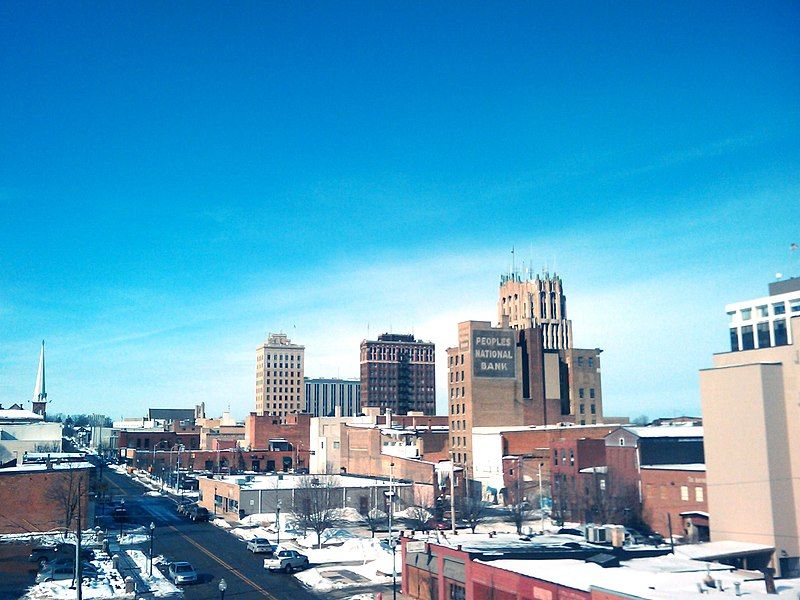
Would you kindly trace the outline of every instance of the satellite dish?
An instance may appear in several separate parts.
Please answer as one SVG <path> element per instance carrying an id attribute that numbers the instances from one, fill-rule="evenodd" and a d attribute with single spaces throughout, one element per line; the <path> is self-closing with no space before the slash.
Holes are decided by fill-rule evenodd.
<path id="1" fill-rule="evenodd" d="M 779 272 L 775 274 L 775 278 L 779 280 L 783 277 L 782 273 Z"/>

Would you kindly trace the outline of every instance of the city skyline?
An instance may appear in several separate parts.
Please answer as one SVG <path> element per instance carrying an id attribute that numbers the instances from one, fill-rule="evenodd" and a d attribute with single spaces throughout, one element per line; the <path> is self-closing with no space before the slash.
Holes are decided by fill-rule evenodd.
<path id="1" fill-rule="evenodd" d="M 190 20 L 180 7 L 161 7 L 158 15 L 109 7 L 0 6 L 0 39 L 7 40 L 0 76 L 6 94 L 0 101 L 0 355 L 0 403 L 28 402 L 32 395 L 40 340 L 47 340 L 49 412 L 104 412 L 115 418 L 159 406 L 191 406 L 203 400 L 211 415 L 227 408 L 242 416 L 253 406 L 254 350 L 273 331 L 283 331 L 307 349 L 307 377 L 357 376 L 360 341 L 386 332 L 412 333 L 437 345 L 437 409 L 446 406 L 446 348 L 454 344 L 459 320 L 495 320 L 498 277 L 510 267 L 510 249 L 538 272 L 545 265 L 563 277 L 577 344 L 602 347 L 604 409 L 608 415 L 700 413 L 698 370 L 710 366 L 710 354 L 728 350 L 726 303 L 763 295 L 774 274 L 800 275 L 789 261 L 789 243 L 797 242 L 799 98 L 797 6 L 787 2 L 763 8 L 719 4 L 564 9 L 513 4 L 506 14 L 471 6 L 454 15 L 438 6 L 412 5 L 381 16 L 352 6 L 297 12 L 281 7 L 199 5 Z"/>

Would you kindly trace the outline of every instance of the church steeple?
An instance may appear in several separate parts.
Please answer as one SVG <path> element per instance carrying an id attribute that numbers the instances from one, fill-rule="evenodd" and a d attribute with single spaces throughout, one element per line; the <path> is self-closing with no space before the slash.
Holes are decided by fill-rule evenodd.
<path id="1" fill-rule="evenodd" d="M 33 412 L 45 418 L 47 400 L 45 370 L 45 342 L 42 340 L 37 377 L 32 401 L 33 407 Z"/>

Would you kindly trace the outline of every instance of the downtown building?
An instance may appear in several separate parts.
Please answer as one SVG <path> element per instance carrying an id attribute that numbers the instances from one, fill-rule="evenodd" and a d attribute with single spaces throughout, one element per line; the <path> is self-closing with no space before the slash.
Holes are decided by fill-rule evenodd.
<path id="1" fill-rule="evenodd" d="M 430 415 L 435 414 L 435 344 L 415 339 L 414 335 L 386 333 L 378 336 L 378 341 L 362 340 L 360 351 L 361 379 L 361 407 L 379 407 L 383 413 L 388 408 L 393 414 L 405 415 L 412 411 Z"/>
<path id="2" fill-rule="evenodd" d="M 770 284 L 768 296 L 725 306 L 730 320 L 731 351 L 713 355 L 713 367 L 700 371 L 700 384 L 704 428 L 709 512 L 711 516 L 711 539 L 774 549 L 773 566 L 782 577 L 800 577 L 800 413 L 800 277 Z"/>
<path id="3" fill-rule="evenodd" d="M 448 415 L 450 420 L 451 446 L 455 463 L 466 468 L 468 478 L 482 481 L 486 490 L 490 487 L 495 495 L 502 480 L 502 464 L 483 465 L 478 473 L 475 468 L 474 439 L 485 428 L 496 430 L 518 427 L 596 426 L 603 423 L 599 349 L 578 349 L 573 347 L 571 321 L 567 320 L 566 300 L 560 278 L 546 274 L 541 277 L 523 279 L 518 272 L 501 276 L 498 303 L 498 325 L 485 321 L 466 321 L 458 324 L 458 345 L 448 349 Z"/>
<path id="4" fill-rule="evenodd" d="M 361 411 L 360 380 L 332 378 L 305 378 L 305 396 L 306 404 L 305 411 L 313 417 L 326 417 L 339 416 L 346 417 L 357 416 Z"/>
<path id="5" fill-rule="evenodd" d="M 293 344 L 285 333 L 270 333 L 266 342 L 257 348 L 256 367 L 255 412 L 259 415 L 272 415 L 282 417 L 291 414 L 300 413 L 306 410 L 304 372 L 304 346 Z"/>

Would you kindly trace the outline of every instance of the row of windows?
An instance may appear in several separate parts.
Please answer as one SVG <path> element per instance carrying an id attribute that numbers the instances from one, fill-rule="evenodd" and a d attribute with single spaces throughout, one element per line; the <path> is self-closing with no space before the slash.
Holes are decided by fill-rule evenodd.
<path id="1" fill-rule="evenodd" d="M 777 319 L 772 322 L 771 330 L 769 322 L 756 323 L 755 333 L 752 325 L 745 325 L 740 328 L 730 328 L 730 335 L 731 351 L 748 350 L 755 349 L 757 341 L 757 348 L 765 348 L 773 346 L 780 346 L 788 344 L 788 334 L 785 319 Z"/>
<path id="2" fill-rule="evenodd" d="M 462 404 L 451 404 L 450 409 L 451 414 L 465 414 L 466 412 L 464 403 L 460 403 Z"/>
<path id="3" fill-rule="evenodd" d="M 590 404 L 590 410 L 591 414 L 596 414 L 596 405 L 594 404 Z M 579 406 L 579 413 L 583 414 L 585 411 L 585 406 L 582 402 Z"/>
<path id="4" fill-rule="evenodd" d="M 465 374 L 466 373 L 462 370 L 458 371 L 451 371 L 450 374 L 450 381 L 451 383 L 459 381 L 464 381 Z"/>
<path id="5" fill-rule="evenodd" d="M 466 421 L 462 420 L 456 420 L 451 422 L 451 428 L 457 430 L 462 430 L 466 429 Z"/>
<path id="6" fill-rule="evenodd" d="M 465 387 L 460 387 L 450 388 L 450 398 L 453 398 L 466 397 L 465 391 Z"/>
<path id="7" fill-rule="evenodd" d="M 704 502 L 704 488 L 700 486 L 694 486 L 694 501 L 698 503 Z M 681 501 L 688 502 L 690 499 L 690 490 L 688 485 L 680 485 L 680 497 Z M 660 484 L 658 486 L 660 499 L 665 500 L 669 500 L 669 491 L 671 486 Z M 647 497 L 653 498 L 655 495 L 655 485 L 651 484 L 647 484 L 645 493 Z"/>
<path id="8" fill-rule="evenodd" d="M 595 388 L 589 388 L 589 398 L 594 400 L 595 396 Z M 583 388 L 579 388 L 579 398 L 583 399 L 585 396 L 585 389 Z"/>
<path id="9" fill-rule="evenodd" d="M 457 364 L 463 365 L 464 363 L 464 354 L 459 354 L 461 355 L 452 355 L 448 357 L 448 362 L 449 366 L 459 365 Z"/>
<path id="10" fill-rule="evenodd" d="M 582 367 L 584 364 L 584 357 L 579 355 L 576 360 L 577 362 L 577 366 Z M 588 367 L 590 367 L 590 368 L 594 366 L 594 357 L 589 357 L 588 356 L 586 362 Z"/>
<path id="11" fill-rule="evenodd" d="M 760 318 L 767 318 L 770 314 L 770 306 L 766 305 L 761 305 L 754 308 L 746 308 L 740 310 L 740 316 L 743 321 L 747 321 L 753 319 L 753 310 L 755 310 L 756 316 Z M 771 305 L 771 314 L 775 316 L 786 314 L 786 302 L 779 302 Z M 800 312 L 800 298 L 789 300 L 789 312 L 793 313 Z M 735 315 L 735 310 L 728 313 L 731 316 Z"/>

